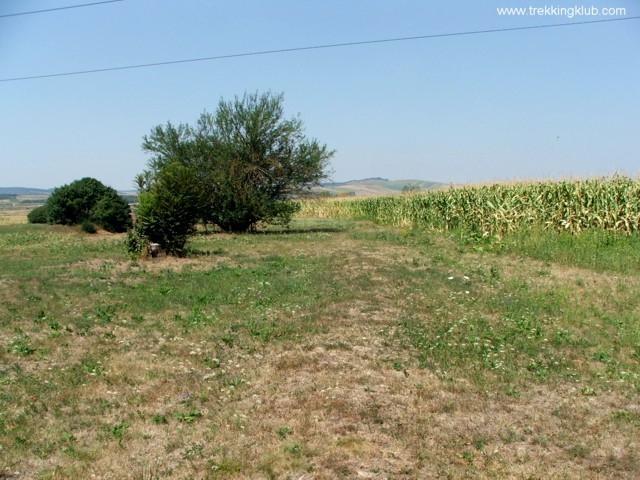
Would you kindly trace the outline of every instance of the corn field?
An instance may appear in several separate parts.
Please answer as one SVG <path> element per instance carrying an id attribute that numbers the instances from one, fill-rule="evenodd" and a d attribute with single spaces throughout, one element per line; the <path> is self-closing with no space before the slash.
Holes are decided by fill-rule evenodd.
<path id="1" fill-rule="evenodd" d="M 500 237 L 506 233 L 535 226 L 577 234 L 587 229 L 597 229 L 634 234 L 640 231 L 640 182 L 626 177 L 614 177 L 607 179 L 576 181 L 548 182 L 509 185 L 497 184 L 489 186 L 465 187 L 408 196 L 379 197 L 350 200 L 327 199 L 307 201 L 302 204 L 300 214 L 308 216 L 367 219 L 380 223 L 398 226 L 417 226 L 441 230 L 466 230 L 485 237 L 492 236 Z"/>

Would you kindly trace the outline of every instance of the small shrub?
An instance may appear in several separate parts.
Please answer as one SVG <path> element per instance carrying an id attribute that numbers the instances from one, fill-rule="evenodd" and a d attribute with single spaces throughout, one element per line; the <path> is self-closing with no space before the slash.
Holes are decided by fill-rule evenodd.
<path id="1" fill-rule="evenodd" d="M 157 425 L 168 424 L 168 420 L 166 416 L 167 415 L 154 415 L 152 418 L 153 423 Z"/>
<path id="2" fill-rule="evenodd" d="M 127 235 L 125 241 L 125 245 L 128 253 L 131 259 L 134 260 L 139 259 L 144 256 L 148 250 L 149 240 L 141 234 L 139 229 L 135 227 L 127 231 Z"/>
<path id="3" fill-rule="evenodd" d="M 80 226 L 82 231 L 86 233 L 92 234 L 96 234 L 97 230 L 94 224 L 89 220 L 85 220 L 81 222 Z"/>
<path id="4" fill-rule="evenodd" d="M 48 215 L 48 211 L 46 205 L 34 208 L 27 216 L 28 222 L 32 224 L 45 224 L 49 222 Z"/>

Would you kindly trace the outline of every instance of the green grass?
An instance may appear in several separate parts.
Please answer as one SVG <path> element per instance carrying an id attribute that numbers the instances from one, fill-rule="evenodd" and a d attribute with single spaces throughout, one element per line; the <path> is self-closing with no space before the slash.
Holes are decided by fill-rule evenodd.
<path id="1" fill-rule="evenodd" d="M 543 231 L 506 235 L 499 241 L 473 241 L 457 232 L 439 233 L 375 225 L 369 222 L 300 218 L 289 229 L 273 228 L 250 235 L 202 234 L 193 238 L 188 258 L 132 262 L 127 258 L 122 237 L 85 235 L 77 230 L 40 225 L 0 226 L 0 471 L 23 471 L 25 478 L 85 478 L 112 475 L 136 478 L 196 478 L 299 477 L 311 471 L 320 478 L 351 477 L 361 470 L 395 478 L 420 478 L 437 475 L 550 476 L 598 474 L 631 478 L 640 471 L 630 446 L 637 434 L 638 416 L 634 406 L 640 393 L 640 285 L 636 267 L 640 252 L 637 237 L 591 234 L 575 237 Z M 517 453 L 527 447 L 529 460 Z"/>
<path id="2" fill-rule="evenodd" d="M 600 231 L 596 230 L 583 232 L 578 236 L 567 233 L 553 233 L 535 230 L 525 232 L 513 233 L 505 236 L 500 242 L 495 242 L 489 246 L 489 250 L 499 253 L 521 255 L 540 260 L 602 272 L 609 272 L 632 273 L 640 271 L 640 235 L 634 235 L 630 236 L 618 233 Z"/>

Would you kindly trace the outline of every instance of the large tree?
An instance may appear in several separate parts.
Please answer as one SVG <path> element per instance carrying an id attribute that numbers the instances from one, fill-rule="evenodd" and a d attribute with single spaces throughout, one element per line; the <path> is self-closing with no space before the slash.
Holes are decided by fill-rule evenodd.
<path id="1" fill-rule="evenodd" d="M 285 118 L 283 106 L 283 95 L 253 93 L 230 101 L 221 100 L 215 114 L 203 113 L 194 126 L 183 124 L 176 126 L 170 123 L 153 128 L 150 134 L 143 138 L 143 149 L 152 155 L 146 171 L 137 177 L 138 187 L 152 195 L 164 170 L 176 163 L 190 170 L 193 182 L 189 184 L 189 198 L 198 197 L 196 218 L 202 221 L 215 224 L 226 231 L 241 232 L 254 228 L 258 223 L 287 223 L 297 208 L 294 199 L 308 193 L 311 187 L 327 176 L 328 163 L 334 153 L 314 139 L 307 139 L 304 133 L 303 124 L 299 117 Z"/>

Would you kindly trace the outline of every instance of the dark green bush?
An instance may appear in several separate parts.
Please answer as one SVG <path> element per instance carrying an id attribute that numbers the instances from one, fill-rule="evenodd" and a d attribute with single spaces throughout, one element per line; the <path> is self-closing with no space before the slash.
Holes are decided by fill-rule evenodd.
<path id="1" fill-rule="evenodd" d="M 27 216 L 28 222 L 34 224 L 45 224 L 49 222 L 47 209 L 46 205 L 45 205 L 34 208 Z"/>
<path id="2" fill-rule="evenodd" d="M 89 220 L 83 220 L 80 224 L 81 230 L 86 233 L 92 234 L 96 234 L 97 230 L 94 224 Z"/>
<path id="3" fill-rule="evenodd" d="M 136 222 L 134 228 L 135 232 L 129 235 L 129 253 L 133 256 L 145 246 L 137 238 L 146 239 L 147 243 L 159 243 L 167 253 L 179 256 L 183 255 L 188 238 L 195 230 L 199 211 L 198 196 L 194 173 L 188 168 L 177 163 L 173 163 L 165 166 L 161 172 L 157 175 L 154 183 L 145 191 L 140 192 L 140 202 L 136 211 Z"/>
<path id="4" fill-rule="evenodd" d="M 131 221 L 130 208 L 128 202 L 114 190 L 110 189 L 102 196 L 95 206 L 92 212 L 92 218 L 96 223 L 109 232 L 125 232 L 131 225 Z"/>
<path id="5" fill-rule="evenodd" d="M 97 180 L 87 177 L 55 189 L 47 201 L 48 220 L 51 224 L 76 225 L 88 221 L 111 232 L 124 232 L 131 225 L 130 210 L 127 202 L 112 188 L 106 186 Z"/>

